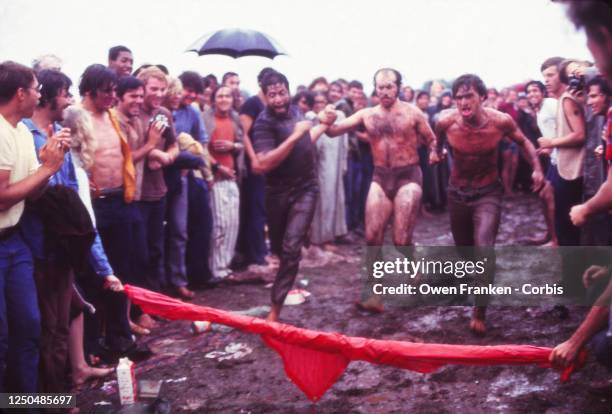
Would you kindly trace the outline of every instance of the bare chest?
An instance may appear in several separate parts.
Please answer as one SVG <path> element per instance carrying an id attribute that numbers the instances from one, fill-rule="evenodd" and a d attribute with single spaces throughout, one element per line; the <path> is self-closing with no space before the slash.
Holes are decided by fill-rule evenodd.
<path id="1" fill-rule="evenodd" d="M 496 126 L 488 126 L 477 129 L 468 128 L 455 124 L 446 131 L 448 144 L 453 148 L 453 152 L 474 155 L 485 154 L 489 154 L 498 147 L 500 141 L 503 137 L 502 133 Z"/>
<path id="2" fill-rule="evenodd" d="M 415 128 L 415 119 L 402 112 L 395 112 L 397 113 L 381 114 L 375 113 L 366 117 L 364 124 L 372 141 L 385 140 L 390 140 L 400 142 L 416 137 Z"/>
<path id="3" fill-rule="evenodd" d="M 112 125 L 108 122 L 98 120 L 94 120 L 93 123 L 96 141 L 96 155 L 121 155 L 121 149 L 120 138 Z"/>

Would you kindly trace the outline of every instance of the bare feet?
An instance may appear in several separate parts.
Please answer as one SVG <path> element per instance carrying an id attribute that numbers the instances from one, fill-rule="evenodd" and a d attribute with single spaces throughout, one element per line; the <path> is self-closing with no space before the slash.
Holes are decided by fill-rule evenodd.
<path id="1" fill-rule="evenodd" d="M 271 273 L 273 270 L 272 266 L 268 265 L 269 264 L 261 265 L 253 264 L 248 267 L 248 272 L 252 273 L 261 274 Z"/>
<path id="2" fill-rule="evenodd" d="M 195 293 L 186 287 L 185 286 L 181 286 L 176 288 L 176 292 L 181 298 L 186 299 L 190 299 L 194 298 L 195 294 Z"/>
<path id="3" fill-rule="evenodd" d="M 377 296 L 372 296 L 366 300 L 362 302 L 355 302 L 355 306 L 360 310 L 368 312 L 375 314 L 379 314 L 384 312 L 384 306 L 381 299 Z"/>
<path id="4" fill-rule="evenodd" d="M 470 330 L 474 333 L 479 335 L 483 335 L 486 331 L 485 318 L 485 307 L 474 307 L 473 310 L 472 318 L 470 322 Z"/>
<path id="5" fill-rule="evenodd" d="M 76 369 L 72 371 L 72 380 L 75 386 L 80 386 L 87 382 L 87 381 L 91 379 L 105 377 L 113 373 L 116 370 L 113 368 L 97 368 L 86 365 Z"/>
<path id="6" fill-rule="evenodd" d="M 327 243 L 322 246 L 322 248 L 323 250 L 331 252 L 336 252 L 338 251 L 338 247 L 332 244 L 328 243 Z"/>
<path id="7" fill-rule="evenodd" d="M 135 322 L 142 327 L 150 330 L 156 328 L 158 325 L 156 321 L 152 319 L 153 318 L 149 315 L 147 314 L 143 314 L 138 318 L 139 319 Z"/>
<path id="8" fill-rule="evenodd" d="M 280 259 L 275 255 L 271 254 L 266 257 L 266 260 L 270 266 L 274 267 L 278 267 L 280 263 Z"/>
<path id="9" fill-rule="evenodd" d="M 470 330 L 474 333 L 480 335 L 481 335 L 485 334 L 486 330 L 485 322 L 482 320 L 477 319 L 473 318 L 470 322 Z"/>
<path id="10" fill-rule="evenodd" d="M 143 327 L 131 321 L 129 321 L 130 328 L 131 332 L 135 334 L 140 336 L 144 335 L 148 335 L 150 334 L 150 330 Z"/>

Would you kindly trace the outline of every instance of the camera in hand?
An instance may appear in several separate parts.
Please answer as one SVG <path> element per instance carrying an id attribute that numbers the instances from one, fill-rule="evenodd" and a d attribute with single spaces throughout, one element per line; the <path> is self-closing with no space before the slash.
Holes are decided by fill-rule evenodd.
<path id="1" fill-rule="evenodd" d="M 162 137 L 166 138 L 167 139 L 171 137 L 171 132 L 169 127 L 170 125 L 168 117 L 162 113 L 159 113 L 150 119 L 149 126 L 157 122 L 161 122 L 163 128 L 162 129 Z"/>
<path id="2" fill-rule="evenodd" d="M 578 76 L 574 75 L 570 75 L 568 85 L 569 89 L 576 90 L 583 90 L 585 87 L 585 79 L 583 75 Z"/>
<path id="3" fill-rule="evenodd" d="M 168 127 L 169 126 L 169 122 L 167 116 L 166 117 L 163 113 L 159 113 L 152 118 L 151 117 L 150 124 L 152 124 L 157 122 L 161 122 L 163 125 L 163 127 L 164 129 Z"/>

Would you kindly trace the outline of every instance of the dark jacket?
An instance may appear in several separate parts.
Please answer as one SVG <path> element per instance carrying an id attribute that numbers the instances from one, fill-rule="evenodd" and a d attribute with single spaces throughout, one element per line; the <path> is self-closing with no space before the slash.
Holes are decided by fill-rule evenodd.
<path id="1" fill-rule="evenodd" d="M 88 211 L 75 191 L 62 185 L 56 185 L 48 188 L 37 200 L 28 202 L 28 208 L 40 218 L 43 224 L 44 232 L 44 251 L 61 263 L 71 267 L 76 272 L 82 271 L 88 262 L 90 250 L 96 234 Z"/>

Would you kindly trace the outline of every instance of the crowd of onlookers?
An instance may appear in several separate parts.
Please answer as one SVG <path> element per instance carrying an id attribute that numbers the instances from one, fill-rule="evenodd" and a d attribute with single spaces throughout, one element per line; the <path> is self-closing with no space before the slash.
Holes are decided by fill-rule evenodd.
<path id="1" fill-rule="evenodd" d="M 263 90 L 249 97 L 240 88 L 239 74 L 228 72 L 220 79 L 190 71 L 174 75 L 162 65 L 143 65 L 134 71 L 132 51 L 119 45 L 109 50 L 108 65 L 95 64 L 86 68 L 76 86 L 61 70 L 61 61 L 50 54 L 34 61 L 32 68 L 12 62 L 0 63 L 0 268 L 3 293 L 0 298 L 0 376 L 8 378 L 0 391 L 65 392 L 69 365 L 73 384 L 80 385 L 89 378 L 108 374 L 110 369 L 95 367 L 101 362 L 113 363 L 123 355 L 135 360 L 146 358 L 152 351 L 137 342 L 134 335 L 146 335 L 159 323 L 125 298 L 124 282 L 188 299 L 194 297 L 194 290 L 231 283 L 238 271 L 268 272 L 275 264 L 266 237 L 265 181 L 251 142 L 253 125 L 266 106 Z M 536 148 L 547 174 L 547 183 L 539 193 L 548 230 L 545 239 L 530 242 L 565 246 L 610 245 L 612 233 L 608 212 L 590 216 L 581 230 L 570 219 L 570 210 L 595 195 L 606 180 L 606 139 L 609 135 L 610 86 L 588 62 L 554 57 L 546 60 L 541 67 L 543 82 L 535 80 L 488 92 L 485 106 L 509 113 Z M 308 239 L 312 249 L 334 250 L 333 244 L 356 242 L 363 234 L 365 201 L 373 173 L 372 154 L 364 127 L 339 138 L 321 137 L 316 143 L 316 164 L 320 193 Z M 336 107 L 339 120 L 377 102 L 376 95 L 367 96 L 362 82 L 317 78 L 308 86 L 298 86 L 291 102 L 312 121 L 330 103 Z M 439 164 L 429 165 L 425 146 L 419 149 L 423 179 L 423 214 L 444 210 L 451 152 Z M 442 81 L 434 81 L 417 90 L 405 85 L 399 98 L 418 106 L 434 128 L 441 112 L 453 106 L 453 96 Z M 512 142 L 503 142 L 500 149 L 503 186 L 508 195 L 531 186 L 529 168 Z M 569 269 L 564 281 L 568 286 L 582 284 Z M 275 70 L 265 67 L 258 76 L 258 82 Z M 81 99 L 71 96 L 76 89 Z"/>

